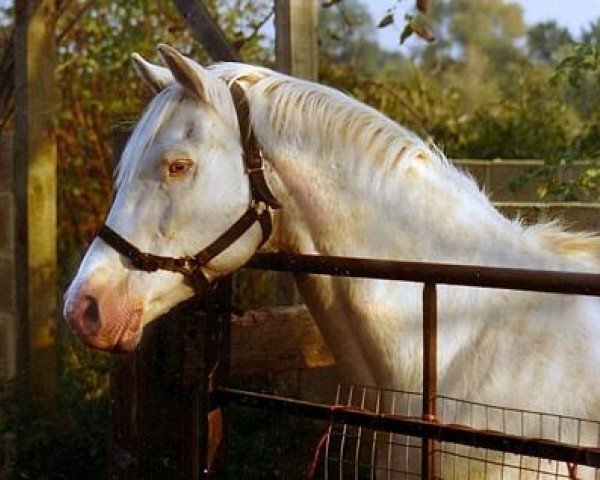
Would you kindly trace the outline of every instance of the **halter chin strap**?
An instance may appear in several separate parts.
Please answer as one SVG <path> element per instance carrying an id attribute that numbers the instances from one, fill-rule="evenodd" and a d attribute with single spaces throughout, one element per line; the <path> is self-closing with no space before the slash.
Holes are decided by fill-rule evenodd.
<path id="1" fill-rule="evenodd" d="M 111 228 L 104 223 L 97 236 L 122 255 L 128 258 L 133 266 L 137 269 L 149 272 L 164 270 L 182 274 L 189 280 L 197 293 L 207 290 L 210 286 L 210 282 L 202 268 L 211 260 L 229 247 L 257 222 L 261 225 L 263 239 L 261 245 L 265 243 L 272 231 L 271 209 L 279 209 L 281 205 L 270 191 L 264 175 L 264 163 L 261 150 L 250 124 L 250 114 L 247 98 L 243 90 L 237 82 L 233 82 L 230 87 L 237 115 L 243 152 L 243 160 L 249 179 L 252 199 L 249 207 L 243 215 L 228 229 L 209 245 L 194 255 L 174 258 L 143 252 Z"/>

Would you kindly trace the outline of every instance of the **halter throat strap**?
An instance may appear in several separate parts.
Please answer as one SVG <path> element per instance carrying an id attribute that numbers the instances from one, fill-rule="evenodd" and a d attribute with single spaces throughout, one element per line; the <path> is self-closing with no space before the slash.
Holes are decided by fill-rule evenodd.
<path id="1" fill-rule="evenodd" d="M 179 257 L 162 256 L 142 251 L 104 223 L 97 236 L 119 253 L 129 259 L 134 268 L 148 272 L 164 270 L 182 274 L 189 280 L 197 293 L 204 291 L 210 287 L 210 281 L 202 269 L 208 262 L 228 248 L 257 222 L 262 228 L 262 246 L 270 236 L 272 231 L 271 209 L 279 209 L 281 205 L 274 196 L 269 188 L 264 175 L 264 162 L 259 144 L 251 127 L 249 106 L 245 92 L 237 82 L 232 82 L 230 89 L 237 115 L 243 154 L 243 160 L 249 179 L 252 200 L 249 207 L 241 217 L 214 241 L 194 255 Z"/>

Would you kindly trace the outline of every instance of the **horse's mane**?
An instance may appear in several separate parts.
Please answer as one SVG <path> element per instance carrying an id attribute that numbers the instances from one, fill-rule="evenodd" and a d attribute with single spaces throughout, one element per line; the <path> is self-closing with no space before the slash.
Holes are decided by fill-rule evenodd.
<path id="1" fill-rule="evenodd" d="M 526 235 L 533 235 L 537 237 L 543 245 L 545 245 L 554 252 L 572 257 L 580 258 L 585 261 L 592 261 L 596 267 L 600 267 L 600 236 L 598 233 L 586 231 L 571 231 L 567 230 L 563 220 L 555 220 L 544 222 L 528 226 L 525 230 Z"/>
<path id="2" fill-rule="evenodd" d="M 227 81 L 238 81 L 258 90 L 257 95 L 268 97 L 273 104 L 270 122 L 278 127 L 278 134 L 298 136 L 298 119 L 311 119 L 305 123 L 310 134 L 330 139 L 336 136 L 353 143 L 357 151 L 366 152 L 356 160 L 374 159 L 373 165 L 361 165 L 358 169 L 372 167 L 371 175 L 363 176 L 381 183 L 391 183 L 393 189 L 399 176 L 394 174 L 394 170 L 402 170 L 412 161 L 426 161 L 452 184 L 471 193 L 471 199 L 490 205 L 490 200 L 471 175 L 459 169 L 436 147 L 425 142 L 414 133 L 392 121 L 376 110 L 363 104 L 336 90 L 325 86 L 293 78 L 264 68 L 234 63 L 220 63 L 210 68 Z M 600 266 L 600 237 L 597 233 L 568 231 L 562 222 L 556 220 L 527 226 L 517 219 L 523 238 L 535 239 L 543 246 L 559 254 L 580 258 Z M 340 130 L 340 118 L 345 119 Z"/>
<path id="3" fill-rule="evenodd" d="M 217 63 L 209 68 L 228 82 L 236 81 L 252 87 L 252 98 L 266 97 L 271 102 L 269 123 L 276 126 L 278 136 L 288 141 L 302 141 L 306 138 L 336 139 L 354 147 L 363 154 L 356 156 L 348 156 L 348 162 L 354 161 L 358 164 L 352 167 L 356 172 L 368 167 L 371 171 L 365 178 L 393 191 L 398 187 L 399 175 L 393 174 L 406 169 L 413 160 L 431 163 L 446 176 L 450 176 L 453 183 L 471 192 L 481 201 L 488 202 L 487 198 L 470 175 L 456 168 L 439 149 L 371 107 L 357 101 L 334 88 L 295 78 L 261 67 L 237 63 Z M 298 132 L 299 124 L 306 132 Z M 320 142 L 325 149 L 328 142 Z M 366 159 L 372 159 L 370 165 Z"/>

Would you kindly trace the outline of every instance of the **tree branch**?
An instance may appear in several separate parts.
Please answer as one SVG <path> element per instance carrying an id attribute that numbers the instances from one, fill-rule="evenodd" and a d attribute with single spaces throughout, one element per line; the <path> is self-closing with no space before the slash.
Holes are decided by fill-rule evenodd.
<path id="1" fill-rule="evenodd" d="M 268 14 L 261 20 L 252 25 L 252 32 L 248 35 L 234 42 L 234 43 L 238 50 L 244 45 L 248 42 L 255 38 L 258 34 L 260 30 L 273 16 L 275 11 L 274 7 L 272 7 Z"/>
<path id="2" fill-rule="evenodd" d="M 203 4 L 201 0 L 173 0 L 177 8 L 184 18 L 193 38 L 203 46 L 211 58 L 215 61 L 241 61 L 239 54 L 229 43 L 223 31 L 210 15 Z"/>
<path id="3" fill-rule="evenodd" d="M 77 23 L 81 18 L 85 12 L 91 8 L 96 2 L 98 0 L 90 0 L 76 13 L 68 24 L 56 37 L 56 43 L 58 44 L 66 35 Z"/>

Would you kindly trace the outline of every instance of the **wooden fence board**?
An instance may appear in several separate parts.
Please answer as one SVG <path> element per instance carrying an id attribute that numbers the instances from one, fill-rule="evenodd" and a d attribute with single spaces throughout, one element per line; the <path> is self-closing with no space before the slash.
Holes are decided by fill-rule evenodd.
<path id="1" fill-rule="evenodd" d="M 287 307 L 271 307 L 248 311 L 242 317 L 233 317 L 232 328 L 232 376 L 237 377 L 278 373 L 295 370 L 330 367 L 335 365 L 334 358 L 322 338 L 306 306 L 298 305 Z"/>

